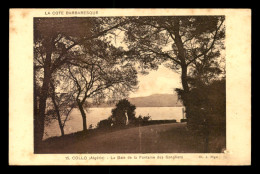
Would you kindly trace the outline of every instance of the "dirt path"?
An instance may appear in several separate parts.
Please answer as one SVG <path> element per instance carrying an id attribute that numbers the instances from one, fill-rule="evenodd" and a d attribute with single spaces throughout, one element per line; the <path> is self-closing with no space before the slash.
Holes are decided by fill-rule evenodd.
<path id="1" fill-rule="evenodd" d="M 189 136 L 186 127 L 186 123 L 172 123 L 168 124 L 163 124 L 138 127 L 126 129 L 92 137 L 86 138 L 78 142 L 69 142 L 62 147 L 55 149 L 55 153 L 180 153 L 201 152 L 202 146 L 195 142 L 199 142 L 198 139 L 194 139 L 194 137 Z"/>

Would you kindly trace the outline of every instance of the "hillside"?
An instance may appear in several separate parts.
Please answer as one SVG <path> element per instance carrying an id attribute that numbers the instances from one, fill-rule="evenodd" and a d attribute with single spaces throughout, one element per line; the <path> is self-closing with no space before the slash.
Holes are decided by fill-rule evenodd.
<path id="1" fill-rule="evenodd" d="M 49 154 L 72 153 L 112 153 L 205 153 L 206 150 L 211 153 L 221 153 L 225 147 L 225 135 L 217 133 L 219 134 L 215 135 L 211 128 L 210 130 L 208 147 L 206 146 L 204 138 L 200 135 L 186 129 L 186 123 L 170 123 L 168 124 L 160 124 L 145 126 L 124 128 L 124 129 L 112 131 L 97 130 L 96 132 L 79 132 L 74 134 L 66 135 L 62 137 L 55 137 L 44 141 L 42 145 L 37 153 Z"/>
<path id="2" fill-rule="evenodd" d="M 177 95 L 171 94 L 153 94 L 155 95 L 146 96 L 148 97 L 143 97 L 129 98 L 129 101 L 133 104 L 137 106 L 135 107 L 171 107 L 182 106 L 181 102 L 179 101 L 178 100 Z"/>
<path id="3" fill-rule="evenodd" d="M 129 101 L 137 107 L 175 107 L 182 106 L 182 104 L 179 100 L 178 102 L 178 98 L 176 94 L 153 94 L 153 95 L 142 97 L 140 97 L 128 98 Z M 102 104 L 98 106 L 91 106 L 94 107 L 114 107 L 114 105 Z"/>

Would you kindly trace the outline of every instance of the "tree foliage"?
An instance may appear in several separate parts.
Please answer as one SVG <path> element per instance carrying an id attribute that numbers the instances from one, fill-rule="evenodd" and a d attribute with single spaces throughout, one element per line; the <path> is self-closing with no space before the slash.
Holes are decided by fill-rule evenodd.
<path id="1" fill-rule="evenodd" d="M 126 117 L 125 113 L 127 113 L 128 119 L 130 123 L 134 121 L 135 121 L 135 112 L 136 106 L 132 104 L 126 99 L 122 99 L 117 103 L 115 108 L 111 110 L 112 115 L 111 117 L 115 126 L 125 126 L 126 121 Z"/>
<path id="2" fill-rule="evenodd" d="M 69 103 L 62 104 L 64 95 L 58 95 L 57 91 L 71 97 L 77 104 L 81 112 L 83 120 L 83 130 L 86 130 L 86 115 L 83 106 L 87 104 L 87 99 L 91 99 L 97 103 L 103 102 L 107 98 L 116 100 L 127 97 L 130 91 L 135 91 L 137 84 L 137 72 L 135 68 L 135 63 L 139 62 L 140 68 L 142 73 L 147 73 L 147 70 L 156 69 L 162 64 L 176 72 L 181 74 L 182 89 L 177 89 L 187 110 L 187 115 L 190 115 L 192 109 L 191 97 L 195 97 L 192 92 L 199 94 L 201 92 L 195 92 L 200 88 L 206 90 L 214 86 L 214 81 L 218 80 L 223 70 L 220 60 L 224 47 L 225 28 L 224 23 L 225 18 L 222 16 L 174 16 L 154 17 L 151 16 L 147 17 L 112 17 L 78 18 L 34 18 L 34 112 L 35 138 L 36 144 L 42 140 L 44 129 L 44 121 L 46 118 L 47 99 L 52 98 L 53 104 L 57 106 L 54 114 L 58 115 Z M 124 111 L 126 108 L 129 120 L 134 119 L 134 114 L 135 106 L 131 105 L 127 100 L 122 100 L 112 112 L 112 118 L 121 118 Z M 112 35 L 116 41 L 119 31 L 123 32 L 125 47 L 116 47 L 111 40 Z"/>
<path id="3" fill-rule="evenodd" d="M 224 23 L 225 18 L 222 16 L 171 16 L 167 17 L 132 17 L 130 25 L 125 25 L 123 30 L 126 34 L 125 40 L 128 45 L 129 50 L 127 52 L 129 59 L 133 59 L 140 62 L 141 66 L 144 70 L 153 69 L 157 69 L 160 64 L 163 64 L 167 67 L 178 73 L 181 75 L 182 91 L 183 95 L 188 97 L 191 87 L 195 81 L 191 81 L 190 74 L 194 74 L 199 71 L 202 76 L 195 76 L 205 83 L 210 78 L 216 77 L 215 75 L 220 73 L 221 70 L 220 65 L 220 59 L 221 51 L 223 51 L 224 47 L 225 28 Z M 184 105 L 186 106 L 187 118 L 191 113 L 189 100 L 182 100 Z M 205 70 L 205 73 L 201 73 L 202 70 Z"/>
<path id="4" fill-rule="evenodd" d="M 34 111 L 35 139 L 34 137 L 36 148 L 37 148 L 42 139 L 44 130 L 44 123 L 46 112 L 46 101 L 49 96 L 50 82 L 56 72 L 62 69 L 65 69 L 69 66 L 75 66 L 75 62 L 81 59 L 82 52 L 88 47 L 85 45 L 91 45 L 91 48 L 100 47 L 96 40 L 102 40 L 106 34 L 125 23 L 125 18 L 50 18 L 34 18 L 34 94 L 35 92 L 34 101 Z M 87 54 L 91 55 L 93 53 L 90 52 Z M 98 55 L 99 58 L 101 55 Z"/>

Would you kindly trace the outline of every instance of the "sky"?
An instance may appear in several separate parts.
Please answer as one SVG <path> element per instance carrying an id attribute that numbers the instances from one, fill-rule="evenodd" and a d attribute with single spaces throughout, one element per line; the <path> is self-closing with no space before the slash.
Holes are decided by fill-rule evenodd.
<path id="1" fill-rule="evenodd" d="M 131 93 L 129 96 L 130 98 L 135 97 L 148 96 L 154 94 L 173 94 L 175 88 L 181 88 L 181 85 L 180 74 L 177 73 L 167 68 L 162 65 L 160 65 L 157 71 L 150 71 L 148 75 L 146 75 L 138 74 L 139 88 L 135 93 Z"/>
<path id="2" fill-rule="evenodd" d="M 154 94 L 172 94 L 176 91 L 173 90 L 176 88 L 181 88 L 181 85 L 180 74 L 177 73 L 167 68 L 163 65 L 160 65 L 157 71 L 153 70 L 152 70 L 146 75 L 138 74 L 138 78 L 139 84 L 138 83 L 139 88 L 136 92 L 132 93 L 130 93 L 129 98 L 136 97 L 148 96 Z M 127 48 L 123 40 L 124 36 L 124 32 L 118 31 L 114 32 L 117 34 L 116 40 L 112 39 L 113 37 L 109 39 L 114 46 L 118 47 L 120 46 L 124 48 Z"/>

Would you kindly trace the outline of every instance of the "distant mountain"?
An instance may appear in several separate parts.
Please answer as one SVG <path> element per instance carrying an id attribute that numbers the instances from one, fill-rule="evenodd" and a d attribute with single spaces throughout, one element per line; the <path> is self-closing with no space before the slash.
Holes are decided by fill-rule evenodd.
<path id="1" fill-rule="evenodd" d="M 175 94 L 153 94 L 153 95 L 142 97 L 140 97 L 128 98 L 129 101 L 137 107 L 176 107 L 183 106 L 181 102 L 178 99 L 177 95 Z M 109 105 L 107 104 L 102 104 L 98 106 L 91 106 L 94 107 L 113 107 L 116 105 L 114 104 Z"/>
<path id="2" fill-rule="evenodd" d="M 173 94 L 154 94 L 149 96 L 143 97 L 139 97 L 131 98 L 127 99 L 133 104 L 137 106 L 135 107 L 171 107 L 182 106 L 181 102 L 179 101 L 177 95 Z"/>

